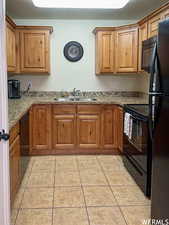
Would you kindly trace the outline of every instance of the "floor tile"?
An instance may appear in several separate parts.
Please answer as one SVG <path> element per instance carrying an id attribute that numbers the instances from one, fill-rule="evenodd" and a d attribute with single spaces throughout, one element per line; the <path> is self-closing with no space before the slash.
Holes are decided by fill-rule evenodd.
<path id="1" fill-rule="evenodd" d="M 144 193 L 140 190 L 138 186 L 113 186 L 111 187 L 115 197 L 119 205 L 123 206 L 130 205 L 148 205 L 150 204 L 150 200 L 145 197 Z"/>
<path id="2" fill-rule="evenodd" d="M 102 167 L 104 171 L 119 171 L 123 170 L 127 171 L 126 170 L 124 166 L 118 159 L 114 159 L 110 158 L 110 159 L 99 160 Z"/>
<path id="3" fill-rule="evenodd" d="M 55 161 L 53 160 L 36 160 L 33 165 L 32 169 L 32 173 L 44 173 L 42 172 L 47 173 L 51 173 L 53 172 L 54 174 L 55 168 Z"/>
<path id="4" fill-rule="evenodd" d="M 88 209 L 89 217 L 90 221 L 90 225 L 126 225 L 125 221 L 121 212 L 120 213 L 120 209 L 117 207 L 91 207 L 89 208 Z"/>
<path id="5" fill-rule="evenodd" d="M 127 225 L 137 225 L 146 224 L 143 222 L 150 219 L 150 207 L 148 206 L 130 206 L 128 207 L 121 207 L 121 209 L 125 218 L 126 222 L 127 220 Z"/>
<path id="6" fill-rule="evenodd" d="M 78 158 L 76 159 L 81 160 L 85 160 L 83 161 L 90 160 L 96 160 L 97 158 L 97 156 L 95 155 L 80 155 L 76 157 Z"/>
<path id="7" fill-rule="evenodd" d="M 52 210 L 48 209 L 21 209 L 17 218 L 16 225 L 52 225 Z"/>
<path id="8" fill-rule="evenodd" d="M 29 163 L 26 169 L 26 173 L 31 173 L 33 165 L 34 165 L 34 161 L 33 161 L 29 162 Z"/>
<path id="9" fill-rule="evenodd" d="M 101 171 L 99 171 L 92 169 L 92 170 L 90 169 L 88 170 L 80 171 L 80 174 L 82 185 L 108 185 L 106 179 L 104 175 Z"/>
<path id="10" fill-rule="evenodd" d="M 21 208 L 52 208 L 53 206 L 53 193 L 54 189 L 52 188 L 30 188 L 26 189 L 24 194 L 21 206 Z"/>
<path id="11" fill-rule="evenodd" d="M 24 191 L 26 191 L 22 188 L 20 188 L 15 198 L 12 208 L 15 209 L 19 209 L 20 208 L 23 197 Z"/>
<path id="12" fill-rule="evenodd" d="M 43 161 L 50 160 L 54 160 L 55 162 L 55 156 L 54 155 L 51 155 L 47 156 L 33 156 L 32 159 L 34 161 L 41 161 L 39 160 Z"/>
<path id="13" fill-rule="evenodd" d="M 89 225 L 87 216 L 86 209 L 84 208 L 57 208 L 59 209 L 54 209 L 53 221 L 53 225 Z"/>
<path id="14" fill-rule="evenodd" d="M 75 161 L 76 160 L 76 156 L 72 156 L 64 155 L 62 156 L 55 156 L 55 158 L 56 162 L 63 161 Z"/>
<path id="15" fill-rule="evenodd" d="M 56 170 L 55 179 L 55 186 L 80 186 L 80 180 L 79 173 L 75 171 L 70 171 L 66 172 L 62 171 L 63 172 L 57 172 Z"/>
<path id="16" fill-rule="evenodd" d="M 112 160 L 110 161 L 114 160 L 118 160 L 117 161 L 119 160 L 119 156 L 113 155 L 98 155 L 97 158 L 99 161 L 103 161 Z"/>
<path id="17" fill-rule="evenodd" d="M 62 171 L 60 172 L 65 171 L 65 172 L 68 171 L 76 171 L 77 173 L 78 169 L 77 164 L 75 159 L 71 160 L 60 160 L 56 161 L 56 173 Z"/>
<path id="18" fill-rule="evenodd" d="M 54 207 L 83 207 L 85 205 L 84 202 L 84 198 L 83 193 L 81 187 L 57 187 L 59 188 L 55 188 L 54 197 Z"/>
<path id="19" fill-rule="evenodd" d="M 54 185 L 54 173 L 32 173 L 28 181 L 27 187 L 53 187 Z"/>
<path id="20" fill-rule="evenodd" d="M 19 187 L 24 188 L 26 187 L 31 174 L 30 172 L 26 172 L 22 180 L 21 185 L 21 186 Z"/>
<path id="21" fill-rule="evenodd" d="M 16 220 L 18 213 L 19 210 L 17 209 L 13 209 L 11 213 L 11 225 L 15 225 Z"/>
<path id="22" fill-rule="evenodd" d="M 110 185 L 136 185 L 135 181 L 133 179 L 128 172 L 127 172 L 123 170 L 121 171 L 105 171 L 105 174 L 108 180 Z"/>
<path id="23" fill-rule="evenodd" d="M 112 206 L 117 205 L 117 203 L 111 190 L 109 187 L 110 186 L 95 186 L 85 187 L 84 185 L 84 193 L 87 207 L 88 206 Z"/>
<path id="24" fill-rule="evenodd" d="M 87 159 L 89 160 L 84 159 L 86 160 L 82 159 L 83 160 L 79 159 L 78 162 L 79 170 L 82 171 L 88 169 L 101 170 L 101 168 L 97 160 L 98 159 Z"/>

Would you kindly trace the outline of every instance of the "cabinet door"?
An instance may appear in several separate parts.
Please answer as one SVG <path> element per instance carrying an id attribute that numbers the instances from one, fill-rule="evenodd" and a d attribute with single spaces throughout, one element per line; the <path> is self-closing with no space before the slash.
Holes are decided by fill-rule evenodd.
<path id="1" fill-rule="evenodd" d="M 161 16 L 162 20 L 165 20 L 169 18 L 169 9 L 165 10 L 164 13 L 163 11 Z"/>
<path id="2" fill-rule="evenodd" d="M 102 144 L 103 148 L 111 149 L 116 148 L 115 137 L 115 126 L 116 126 L 115 122 L 116 118 L 115 107 L 113 106 L 108 106 L 104 108 L 102 116 Z"/>
<path id="3" fill-rule="evenodd" d="M 51 106 L 49 105 L 36 105 L 31 109 L 30 116 L 30 123 L 31 127 L 30 130 L 31 148 L 31 153 L 35 153 L 39 152 L 39 154 L 41 154 L 41 150 L 45 150 L 47 151 L 51 150 L 51 115 Z"/>
<path id="4" fill-rule="evenodd" d="M 150 38 L 157 35 L 158 33 L 158 25 L 161 19 L 161 14 L 159 14 L 155 16 L 148 21 L 148 38 Z"/>
<path id="5" fill-rule="evenodd" d="M 7 22 L 6 29 L 6 41 L 7 57 L 7 68 L 8 72 L 15 72 L 16 70 L 16 42 L 15 31 L 13 27 L 9 24 Z"/>
<path id="6" fill-rule="evenodd" d="M 96 36 L 96 74 L 107 73 L 113 73 L 114 71 L 114 32 L 109 31 L 105 32 L 99 31 Z"/>
<path id="7" fill-rule="evenodd" d="M 14 200 L 14 199 L 19 187 L 21 179 L 21 173 L 20 175 L 21 170 L 20 165 L 20 139 L 19 134 L 14 141 L 10 146 L 10 182 L 11 200 L 11 205 Z"/>
<path id="8" fill-rule="evenodd" d="M 77 118 L 77 142 L 78 148 L 82 148 L 95 149 L 100 147 L 100 133 L 101 135 L 100 126 L 100 115 L 78 115 Z"/>
<path id="9" fill-rule="evenodd" d="M 120 107 L 116 107 L 116 144 L 118 149 L 122 152 L 123 152 L 123 109 Z"/>
<path id="10" fill-rule="evenodd" d="M 116 72 L 120 73 L 137 72 L 138 56 L 137 51 L 138 53 L 138 30 L 137 28 L 133 28 L 133 29 L 124 30 L 120 30 L 116 32 L 116 52 L 115 50 L 116 56 Z"/>
<path id="11" fill-rule="evenodd" d="M 138 70 L 141 71 L 142 71 L 141 68 L 142 53 L 142 41 L 147 40 L 148 38 L 148 24 L 147 22 L 143 24 L 139 27 L 139 66 Z"/>
<path id="12" fill-rule="evenodd" d="M 35 73 L 49 73 L 49 60 L 50 62 L 49 55 L 49 47 L 50 49 L 49 42 L 49 31 L 41 30 L 23 30 L 21 31 L 20 32 L 20 38 L 21 44 L 20 42 L 21 52 L 21 72 L 28 73 L 30 72 Z"/>
<path id="13" fill-rule="evenodd" d="M 76 140 L 76 124 L 75 115 L 53 115 L 53 119 L 52 123 L 53 127 L 52 132 L 53 132 L 52 139 L 53 145 L 53 149 L 73 149 L 75 148 Z"/>

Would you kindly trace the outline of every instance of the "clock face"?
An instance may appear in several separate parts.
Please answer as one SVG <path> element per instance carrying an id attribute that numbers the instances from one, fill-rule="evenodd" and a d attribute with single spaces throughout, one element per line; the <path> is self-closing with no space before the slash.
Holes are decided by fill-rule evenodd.
<path id="1" fill-rule="evenodd" d="M 72 42 L 67 43 L 64 48 L 64 55 L 66 58 L 67 59 L 72 62 L 76 62 L 80 60 L 83 56 L 83 52 L 84 53 L 82 45 L 79 43 L 74 41 L 70 41 Z"/>

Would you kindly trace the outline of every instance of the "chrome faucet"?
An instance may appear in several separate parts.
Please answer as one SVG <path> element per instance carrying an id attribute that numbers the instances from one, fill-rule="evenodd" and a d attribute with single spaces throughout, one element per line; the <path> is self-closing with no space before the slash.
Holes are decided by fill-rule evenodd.
<path id="1" fill-rule="evenodd" d="M 76 90 L 76 88 L 74 88 L 72 94 L 74 97 L 79 96 L 81 92 L 80 90 Z"/>

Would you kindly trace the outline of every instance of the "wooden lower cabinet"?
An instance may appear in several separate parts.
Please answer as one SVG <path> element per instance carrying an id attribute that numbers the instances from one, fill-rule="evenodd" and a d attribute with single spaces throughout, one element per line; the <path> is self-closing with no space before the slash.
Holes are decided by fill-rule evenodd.
<path id="1" fill-rule="evenodd" d="M 100 133 L 101 135 L 100 115 L 78 115 L 77 118 L 77 148 L 86 148 L 91 149 L 96 148 L 100 148 Z"/>
<path id="2" fill-rule="evenodd" d="M 51 128 L 52 130 L 51 123 L 51 113 L 52 113 L 51 109 L 51 105 L 46 104 L 48 105 L 38 104 L 40 105 L 34 105 L 31 110 L 30 113 L 30 148 L 31 154 L 43 154 L 44 151 L 50 152 L 51 148 Z"/>
<path id="3" fill-rule="evenodd" d="M 117 152 L 117 148 L 122 149 L 122 137 L 123 133 L 122 120 L 123 115 L 119 111 L 120 107 L 113 105 L 94 105 L 90 104 L 86 105 L 80 104 L 75 105 L 71 104 L 67 105 L 62 104 L 50 105 L 39 105 L 41 104 L 32 106 L 30 114 L 30 124 L 31 122 L 30 131 L 31 146 L 30 155 L 65 154 L 85 154 L 99 153 L 104 154 Z"/>
<path id="4" fill-rule="evenodd" d="M 21 176 L 20 171 L 21 173 L 20 162 L 20 136 L 18 135 L 10 146 L 10 184 L 11 202 L 11 206 L 15 198 L 15 196 L 19 188 L 19 187 L 21 180 Z"/>
<path id="5" fill-rule="evenodd" d="M 55 115 L 54 113 L 52 120 L 52 143 L 53 149 L 73 149 L 75 148 L 76 140 L 76 122 L 75 115 Z"/>
<path id="6" fill-rule="evenodd" d="M 116 126 L 115 122 L 116 118 L 116 106 L 105 106 L 103 110 L 102 117 L 102 147 L 105 149 L 110 149 L 117 148 L 115 138 Z"/>

